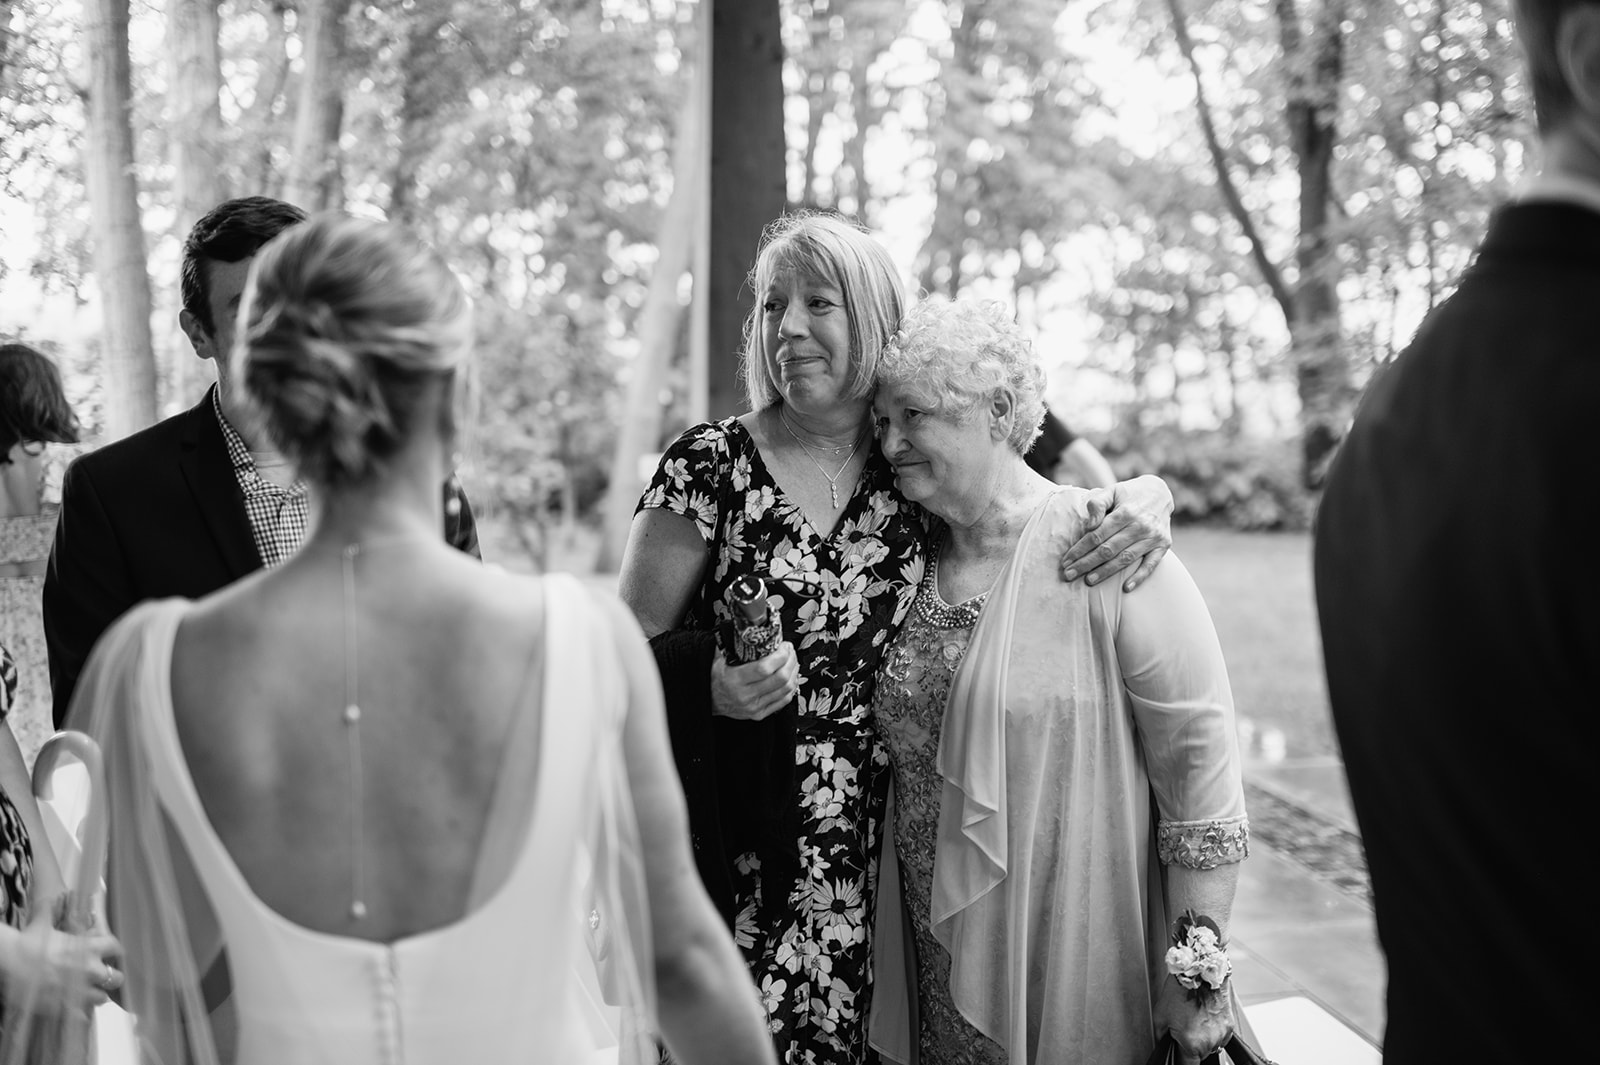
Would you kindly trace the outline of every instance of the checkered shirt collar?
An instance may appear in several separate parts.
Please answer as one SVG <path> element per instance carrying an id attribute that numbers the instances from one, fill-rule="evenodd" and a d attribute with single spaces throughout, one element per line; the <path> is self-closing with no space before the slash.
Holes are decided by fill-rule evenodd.
<path id="1" fill-rule="evenodd" d="M 270 568 L 283 562 L 299 548 L 307 534 L 309 498 L 306 486 L 300 481 L 289 487 L 281 487 L 260 476 L 247 445 L 223 413 L 219 397 L 220 388 L 212 388 L 212 404 L 226 444 L 232 468 L 243 495 L 243 501 L 257 551 L 266 567 Z"/>

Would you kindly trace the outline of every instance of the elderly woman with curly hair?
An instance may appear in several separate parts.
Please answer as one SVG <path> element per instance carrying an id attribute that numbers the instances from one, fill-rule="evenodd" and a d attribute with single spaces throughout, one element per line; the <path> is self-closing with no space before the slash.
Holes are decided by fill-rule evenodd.
<path id="1" fill-rule="evenodd" d="M 1195 995 L 1166 974 L 1167 931 L 1187 913 L 1207 919 L 1224 945 L 1239 866 L 1248 837 L 1231 695 L 1221 650 L 1204 602 L 1182 563 L 1170 553 L 1135 595 L 1118 582 L 1064 583 L 1055 578 L 1059 558 L 1089 522 L 1085 490 L 1052 484 L 1023 461 L 1041 420 L 1044 375 L 1020 330 L 996 304 L 928 302 L 913 311 L 880 357 L 873 409 L 879 442 L 902 494 L 937 517 L 909 618 L 883 652 L 872 708 L 892 765 L 896 812 L 893 828 L 911 927 L 921 1063 L 1141 1063 L 1169 1030 L 1182 1061 L 1194 1060 L 1226 1042 L 1236 1024 L 1231 987 Z M 895 1000 L 886 989 L 909 968 L 880 948 L 877 960 L 881 1004 Z M 883 1046 L 905 1061 L 910 1047 Z"/>

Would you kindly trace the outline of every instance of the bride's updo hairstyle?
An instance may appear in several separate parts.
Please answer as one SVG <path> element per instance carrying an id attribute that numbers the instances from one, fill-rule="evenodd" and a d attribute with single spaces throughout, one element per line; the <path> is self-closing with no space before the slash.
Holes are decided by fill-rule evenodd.
<path id="1" fill-rule="evenodd" d="M 273 442 L 309 481 L 328 488 L 369 481 L 406 442 L 423 419 L 433 418 L 445 440 L 453 435 L 451 394 L 454 377 L 472 343 L 470 304 L 458 280 L 437 254 L 394 225 L 325 213 L 286 231 L 262 248 L 253 262 L 234 365 L 235 375 Z"/>

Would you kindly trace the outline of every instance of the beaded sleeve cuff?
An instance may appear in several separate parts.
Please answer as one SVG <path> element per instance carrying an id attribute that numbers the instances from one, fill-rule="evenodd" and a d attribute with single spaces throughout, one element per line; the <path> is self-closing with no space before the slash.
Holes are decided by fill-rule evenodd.
<path id="1" fill-rule="evenodd" d="M 1182 821 L 1160 820 L 1157 830 L 1158 857 L 1163 864 L 1201 870 L 1207 870 L 1241 861 L 1249 854 L 1249 828 L 1247 816 L 1241 816 L 1222 820 Z"/>

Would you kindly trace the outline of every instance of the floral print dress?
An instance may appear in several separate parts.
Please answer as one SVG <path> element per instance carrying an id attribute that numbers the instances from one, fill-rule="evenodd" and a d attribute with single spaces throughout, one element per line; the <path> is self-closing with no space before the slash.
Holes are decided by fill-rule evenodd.
<path id="1" fill-rule="evenodd" d="M 886 756 L 869 713 L 877 666 L 921 579 L 925 518 L 895 492 L 892 470 L 875 447 L 837 525 L 829 534 L 816 529 L 777 485 L 745 427 L 735 418 L 691 427 L 666 451 L 639 509 L 662 508 L 692 519 L 711 552 L 705 579 L 682 623 L 687 628 L 711 630 L 728 618 L 723 594 L 733 580 L 748 573 L 763 576 L 787 638 L 797 649 L 801 677 L 795 754 L 801 876 L 775 919 L 762 921 L 760 859 L 748 852 L 735 861 L 734 885 L 738 909 L 734 932 L 760 993 L 780 1058 L 787 1065 L 847 1065 L 874 1060 L 865 1037 L 870 994 L 871 920 L 888 777 Z"/>
<path id="2" fill-rule="evenodd" d="M 0 789 L 0 920 L 14 928 L 23 928 L 29 915 L 29 897 L 33 860 L 30 837 L 18 811 L 4 789 Z M 8 650 L 0 644 L 0 728 L 10 727 L 7 719 L 18 685 L 17 668 Z M 4 1020 L 4 1003 L 0 997 L 0 1023 Z"/>

